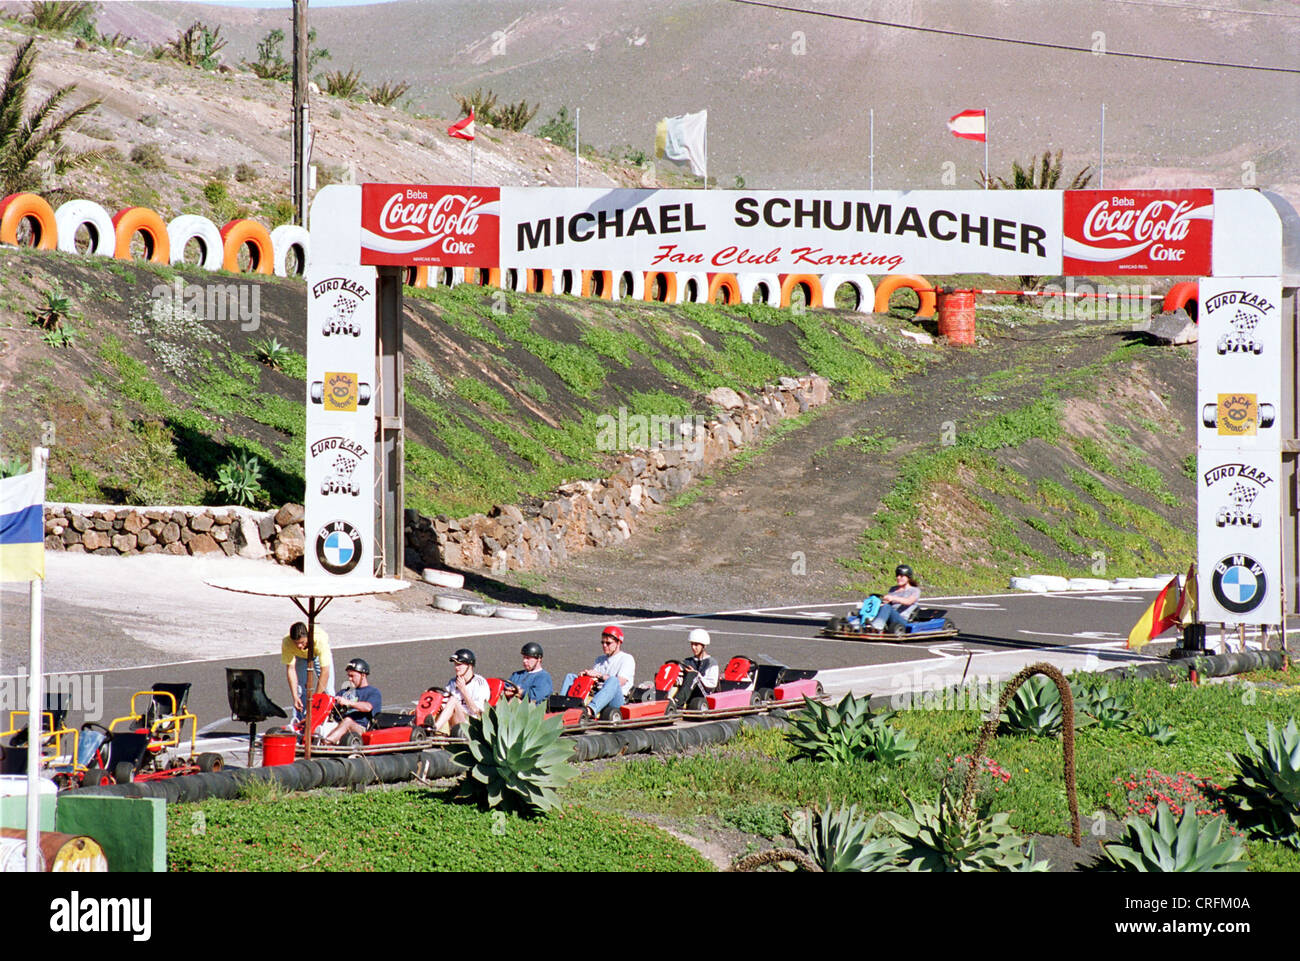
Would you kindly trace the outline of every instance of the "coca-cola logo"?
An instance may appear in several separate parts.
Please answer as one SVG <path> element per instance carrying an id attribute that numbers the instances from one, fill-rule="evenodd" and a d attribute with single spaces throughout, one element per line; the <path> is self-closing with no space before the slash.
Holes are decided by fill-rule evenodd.
<path id="1" fill-rule="evenodd" d="M 479 220 L 478 210 L 487 202 L 478 194 L 443 194 L 431 202 L 425 192 L 414 190 L 394 192 L 384 203 L 380 211 L 378 227 L 383 233 L 394 234 L 404 233 L 427 236 L 431 243 L 448 235 L 471 236 L 477 231 Z"/>
<path id="2" fill-rule="evenodd" d="M 1132 206 L 1114 208 L 1110 199 L 1097 203 L 1083 220 L 1083 238 L 1090 241 L 1112 240 L 1153 242 L 1162 240 L 1181 241 L 1186 239 L 1191 222 L 1187 217 L 1195 205 L 1190 201 L 1157 200 L 1147 204 L 1139 210 Z"/>
<path id="3" fill-rule="evenodd" d="M 1199 190 L 1066 191 L 1064 210 L 1064 268 L 1067 273 L 1081 274 L 1105 272 L 1121 273 L 1176 274 L 1209 274 L 1213 207 L 1213 190 Z"/>

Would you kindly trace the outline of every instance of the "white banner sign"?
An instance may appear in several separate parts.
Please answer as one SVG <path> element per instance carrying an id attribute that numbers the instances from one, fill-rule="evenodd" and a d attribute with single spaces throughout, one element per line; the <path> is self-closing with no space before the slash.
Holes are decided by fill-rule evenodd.
<path id="1" fill-rule="evenodd" d="M 1207 623 L 1242 624 L 1279 624 L 1281 620 L 1280 588 L 1282 583 L 1280 455 L 1272 452 L 1232 452 L 1203 450 L 1198 458 L 1198 566 L 1200 621 Z"/>
<path id="2" fill-rule="evenodd" d="M 849 271 L 881 275 L 926 271 L 938 274 L 969 272 L 1052 275 L 1062 270 L 1062 208 L 1060 191 L 754 191 L 539 189 L 502 187 L 500 262 L 504 267 L 682 271 L 702 273 L 821 273 Z"/>
<path id="3" fill-rule="evenodd" d="M 305 573 L 369 577 L 374 575 L 374 459 L 375 427 L 376 271 L 369 267 L 326 267 L 307 270 L 308 297 L 305 536 Z"/>
<path id="4" fill-rule="evenodd" d="M 1198 381 L 1199 447 L 1226 450 L 1281 450 L 1279 410 L 1282 383 L 1281 286 L 1279 278 L 1202 278 L 1199 283 Z"/>

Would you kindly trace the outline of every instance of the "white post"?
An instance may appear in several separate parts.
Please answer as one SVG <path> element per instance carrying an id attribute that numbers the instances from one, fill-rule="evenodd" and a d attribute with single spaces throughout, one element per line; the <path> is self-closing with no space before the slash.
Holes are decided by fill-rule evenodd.
<path id="1" fill-rule="evenodd" d="M 1105 105 L 1103 102 L 1101 106 L 1100 152 L 1099 175 L 1099 188 L 1104 188 L 1104 155 L 1105 133 Z"/>
<path id="2" fill-rule="evenodd" d="M 25 871 L 38 872 L 42 867 L 39 843 L 40 783 L 40 767 L 43 726 L 42 670 L 43 660 L 42 642 L 43 632 L 43 580 L 35 577 L 30 584 L 30 625 L 28 671 L 28 743 Z M 32 450 L 31 470 L 41 475 L 42 503 L 44 499 L 44 477 L 48 449 L 37 447 Z"/>
<path id="3" fill-rule="evenodd" d="M 575 109 L 575 187 L 579 187 L 579 156 L 580 134 L 580 117 L 581 107 Z"/>
<path id="4" fill-rule="evenodd" d="M 874 109 L 869 109 L 869 189 L 874 191 Z"/>
<path id="5" fill-rule="evenodd" d="M 474 186 L 474 139 L 470 139 L 469 143 L 470 149 L 470 186 Z"/>
<path id="6" fill-rule="evenodd" d="M 991 172 L 989 166 L 989 149 L 988 147 L 990 135 L 989 124 L 989 112 L 986 108 L 985 115 L 985 141 L 984 184 L 985 189 L 989 189 L 989 185 L 991 177 Z"/>

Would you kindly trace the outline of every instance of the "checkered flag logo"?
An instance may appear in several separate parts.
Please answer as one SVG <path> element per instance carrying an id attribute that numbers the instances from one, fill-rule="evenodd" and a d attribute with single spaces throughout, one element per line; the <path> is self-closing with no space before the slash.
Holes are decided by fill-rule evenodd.
<path id="1" fill-rule="evenodd" d="M 1258 490 L 1252 487 L 1239 483 L 1229 492 L 1229 498 L 1233 505 L 1242 508 L 1246 508 L 1250 506 L 1258 495 Z"/>
<path id="2" fill-rule="evenodd" d="M 1258 318 L 1255 314 L 1238 310 L 1230 322 L 1233 328 L 1244 333 L 1252 333 L 1256 328 L 1258 324 Z"/>
<path id="3" fill-rule="evenodd" d="M 344 455 L 338 455 L 331 466 L 335 476 L 341 479 L 350 479 L 356 465 L 356 461 L 351 458 Z"/>
<path id="4" fill-rule="evenodd" d="M 341 295 L 336 299 L 332 309 L 334 318 L 340 321 L 349 321 L 355 313 L 357 309 L 357 301 L 349 297 Z"/>

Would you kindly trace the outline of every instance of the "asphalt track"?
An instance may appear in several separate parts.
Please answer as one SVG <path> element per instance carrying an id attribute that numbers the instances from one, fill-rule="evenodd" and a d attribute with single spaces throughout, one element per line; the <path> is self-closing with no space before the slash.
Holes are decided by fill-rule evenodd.
<path id="1" fill-rule="evenodd" d="M 853 606 L 843 603 L 611 621 L 623 627 L 629 651 L 637 658 L 637 680 L 647 679 L 663 661 L 688 655 L 686 633 L 695 626 L 708 629 L 712 638 L 711 653 L 721 661 L 740 653 L 761 661 L 817 670 L 827 692 L 890 695 L 1007 677 L 1025 664 L 1044 659 L 1068 669 L 1096 670 L 1156 655 L 1124 650 L 1124 637 L 1154 596 L 1149 592 L 1115 592 L 1013 595 L 925 599 L 926 606 L 946 608 L 960 630 L 959 636 L 928 643 L 924 639 L 868 643 L 818 637 L 823 622 Z M 335 668 L 339 673 L 350 656 L 364 656 L 372 667 L 371 681 L 383 690 L 386 710 L 409 708 L 426 687 L 445 684 L 452 674 L 449 655 L 460 646 L 475 650 L 480 674 L 503 677 L 518 667 L 520 646 L 533 639 L 546 649 L 545 665 L 555 678 L 588 667 L 599 652 L 599 623 L 511 627 L 485 634 L 478 620 L 465 634 L 447 633 L 425 639 L 350 645 L 342 638 L 334 637 Z M 225 668 L 258 668 L 266 672 L 268 693 L 283 706 L 288 700 L 283 668 L 276 655 L 157 662 L 151 666 L 103 670 L 103 716 L 108 719 L 126 714 L 131 694 L 160 682 L 192 682 L 190 706 L 207 735 L 237 734 L 242 726 L 229 719 Z M 1167 643 L 1146 650 L 1167 650 Z"/>

